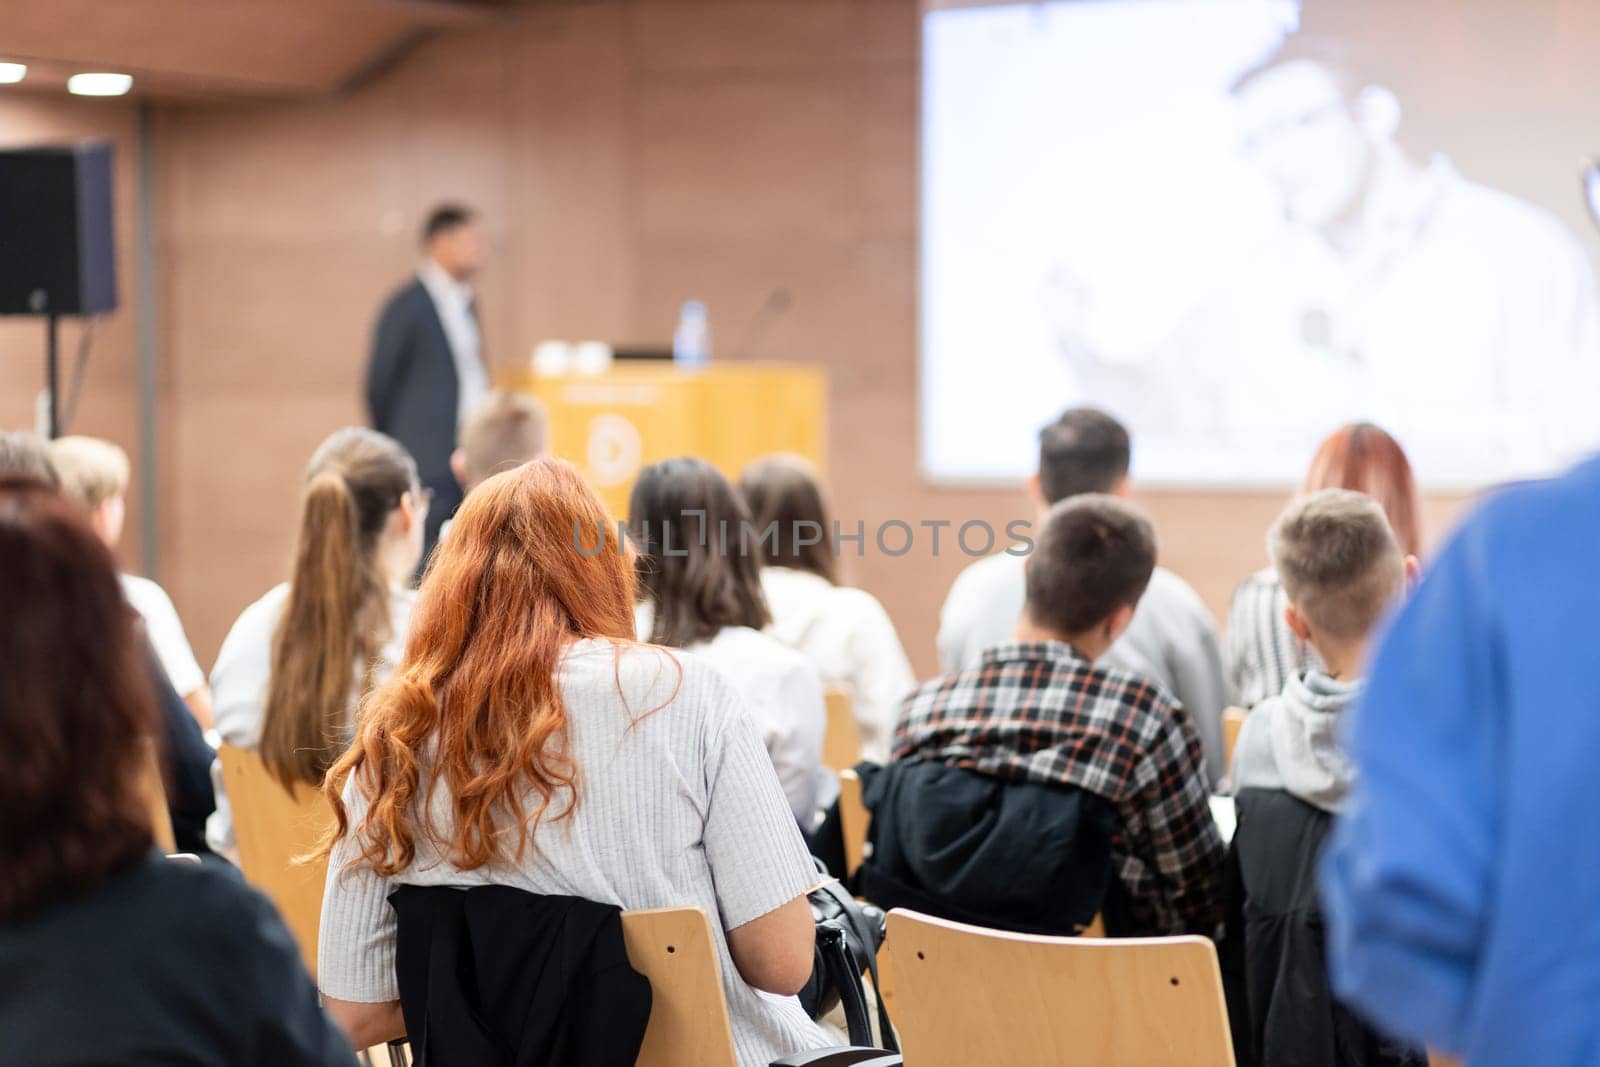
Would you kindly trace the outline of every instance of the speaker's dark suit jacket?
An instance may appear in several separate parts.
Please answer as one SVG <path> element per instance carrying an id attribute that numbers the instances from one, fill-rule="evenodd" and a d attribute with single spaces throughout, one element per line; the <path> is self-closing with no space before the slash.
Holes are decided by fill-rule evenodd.
<path id="1" fill-rule="evenodd" d="M 449 465 L 456 442 L 458 407 L 458 380 L 453 353 L 431 297 L 421 280 L 415 278 L 389 298 L 377 321 L 365 384 L 366 401 L 372 426 L 402 443 L 415 458 L 422 483 L 435 493 L 427 522 L 426 543 L 430 550 L 437 538 L 439 526 L 453 515 L 463 496 Z"/>

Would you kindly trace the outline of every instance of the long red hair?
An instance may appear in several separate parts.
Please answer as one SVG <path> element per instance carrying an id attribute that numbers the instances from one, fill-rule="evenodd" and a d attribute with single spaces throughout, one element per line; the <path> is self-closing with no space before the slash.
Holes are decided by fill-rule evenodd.
<path id="1" fill-rule="evenodd" d="M 1406 555 L 1420 555 L 1422 542 L 1421 505 L 1411 465 L 1402 447 L 1390 434 L 1372 423 L 1354 423 L 1342 427 L 1323 441 L 1313 459 L 1303 489 L 1307 493 L 1333 488 L 1358 491 L 1375 499 L 1383 508 L 1396 538 Z"/>
<path id="2" fill-rule="evenodd" d="M 426 832 L 451 862 L 465 870 L 520 857 L 538 822 L 563 793 L 565 803 L 551 817 L 561 819 L 576 806 L 578 769 L 565 751 L 566 710 L 556 677 L 559 660 L 572 641 L 594 637 L 624 643 L 634 638 L 635 575 L 607 510 L 573 466 L 558 459 L 542 458 L 486 480 L 469 494 L 429 564 L 414 611 L 404 660 L 390 680 L 370 694 L 360 713 L 355 741 L 330 770 L 322 787 L 336 814 L 336 830 L 324 847 L 348 833 L 356 834 L 362 857 L 382 876 L 396 875 L 415 859 L 417 834 Z M 428 759 L 429 790 L 443 788 L 453 814 L 448 841 L 427 823 L 428 798 L 422 787 L 422 759 Z M 369 804 L 363 823 L 352 829 L 340 797 L 351 776 Z"/>

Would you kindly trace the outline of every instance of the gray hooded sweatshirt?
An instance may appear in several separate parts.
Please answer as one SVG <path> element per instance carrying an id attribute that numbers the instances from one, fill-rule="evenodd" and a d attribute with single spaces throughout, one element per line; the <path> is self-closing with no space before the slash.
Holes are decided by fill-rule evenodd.
<path id="1" fill-rule="evenodd" d="M 1281 694 L 1261 702 L 1245 718 L 1236 743 L 1233 766 L 1233 789 L 1256 788 L 1283 790 L 1316 807 L 1331 812 L 1338 812 L 1347 798 L 1356 769 L 1337 744 L 1342 712 L 1362 693 L 1363 681 L 1341 682 L 1315 669 L 1290 678 Z"/>

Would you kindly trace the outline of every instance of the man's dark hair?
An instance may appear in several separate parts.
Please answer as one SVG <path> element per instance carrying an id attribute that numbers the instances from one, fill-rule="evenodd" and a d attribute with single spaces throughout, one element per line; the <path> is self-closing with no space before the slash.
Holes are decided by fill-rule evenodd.
<path id="1" fill-rule="evenodd" d="M 422 231 L 422 242 L 425 247 L 438 236 L 473 222 L 476 218 L 476 212 L 467 206 L 457 203 L 445 203 L 435 207 L 428 216 Z"/>
<path id="2" fill-rule="evenodd" d="M 1124 606 L 1136 604 L 1148 585 L 1156 563 L 1157 548 L 1153 525 L 1136 507 L 1120 499 L 1102 494 L 1081 494 L 1051 507 L 1026 568 L 1026 613 L 1033 623 L 1067 637 L 1085 633 Z"/>
<path id="3" fill-rule="evenodd" d="M 1041 431 L 1038 475 L 1041 492 L 1047 504 L 1054 504 L 1080 494 L 1112 492 L 1128 474 L 1131 457 L 1129 432 L 1113 417 L 1097 409 L 1084 407 L 1070 409 Z"/>

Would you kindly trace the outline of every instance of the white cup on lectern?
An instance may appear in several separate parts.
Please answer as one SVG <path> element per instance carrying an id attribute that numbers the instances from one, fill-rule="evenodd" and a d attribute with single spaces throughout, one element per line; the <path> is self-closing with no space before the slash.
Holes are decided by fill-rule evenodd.
<path id="1" fill-rule="evenodd" d="M 554 340 L 544 340 L 535 345 L 531 353 L 530 362 L 534 375 L 540 377 L 550 377 L 564 375 L 571 371 L 574 359 L 573 346 L 566 341 Z"/>
<path id="2" fill-rule="evenodd" d="M 584 341 L 575 345 L 572 350 L 573 368 L 576 373 L 586 375 L 599 375 L 608 372 L 613 364 L 614 354 L 612 347 L 607 343 L 599 341 Z"/>

